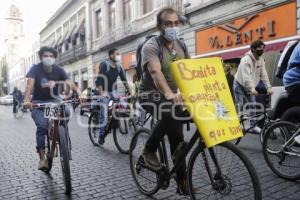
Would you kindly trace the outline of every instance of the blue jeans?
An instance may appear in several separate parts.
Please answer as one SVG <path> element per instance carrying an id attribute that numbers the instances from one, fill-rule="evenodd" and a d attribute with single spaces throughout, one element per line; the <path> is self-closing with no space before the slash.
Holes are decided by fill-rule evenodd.
<path id="1" fill-rule="evenodd" d="M 36 133 L 36 141 L 37 145 L 36 147 L 37 151 L 42 150 L 40 149 L 44 150 L 45 148 L 45 138 L 48 132 L 49 119 L 45 118 L 44 115 L 44 109 L 40 108 L 36 108 L 32 110 L 31 116 L 34 121 L 37 128 Z M 67 117 L 70 116 L 70 109 L 67 105 L 65 108 L 65 113 Z M 33 103 L 46 103 L 50 101 L 48 101 L 33 101 Z"/>
<path id="2" fill-rule="evenodd" d="M 245 104 L 246 103 L 250 103 L 250 117 L 251 117 L 255 116 L 256 112 L 255 109 L 255 105 L 256 101 L 255 96 L 250 94 L 246 93 L 242 87 L 238 82 L 234 81 L 233 86 L 234 96 L 235 98 L 236 108 L 239 115 L 240 117 L 242 114 L 243 111 L 244 113 L 243 107 Z M 253 125 L 256 121 L 257 120 L 250 120 L 251 125 Z"/>
<path id="3" fill-rule="evenodd" d="M 103 137 L 105 132 L 105 126 L 107 125 L 108 113 L 108 108 L 109 102 L 110 100 L 114 100 L 116 95 L 113 93 L 109 93 L 109 97 L 106 97 L 100 96 L 98 101 L 99 103 L 100 108 L 99 113 L 99 121 L 100 125 L 99 130 L 99 137 Z"/>

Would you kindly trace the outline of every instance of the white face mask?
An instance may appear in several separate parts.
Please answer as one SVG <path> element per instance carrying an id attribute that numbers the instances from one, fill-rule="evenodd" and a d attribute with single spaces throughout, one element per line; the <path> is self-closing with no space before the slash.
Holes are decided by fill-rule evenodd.
<path id="1" fill-rule="evenodd" d="M 171 42 L 179 39 L 179 33 L 180 35 L 179 28 L 177 27 L 174 27 L 170 28 L 166 28 L 165 31 L 164 35 L 165 39 L 166 39 Z"/>
<path id="2" fill-rule="evenodd" d="M 49 57 L 43 57 L 42 59 L 43 65 L 47 66 L 48 67 L 53 66 L 55 63 L 55 58 Z"/>
<path id="3" fill-rule="evenodd" d="M 121 55 L 117 55 L 115 59 L 116 62 L 121 62 Z"/>

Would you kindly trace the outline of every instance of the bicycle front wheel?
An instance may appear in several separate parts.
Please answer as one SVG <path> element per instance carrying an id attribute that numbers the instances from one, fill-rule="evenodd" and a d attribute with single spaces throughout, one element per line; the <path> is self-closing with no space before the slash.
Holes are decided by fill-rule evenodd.
<path id="1" fill-rule="evenodd" d="M 60 159 L 62 170 L 65 187 L 65 192 L 67 195 L 71 194 L 72 188 L 71 180 L 70 163 L 69 164 L 70 157 L 68 148 L 68 144 L 67 139 L 66 130 L 64 126 L 59 126 L 59 139 L 60 139 L 59 143 L 60 155 Z"/>
<path id="2" fill-rule="evenodd" d="M 99 113 L 98 111 L 94 111 L 90 116 L 88 122 L 88 129 L 89 137 L 91 141 L 94 146 L 99 146 L 98 141 L 99 133 L 100 129 L 99 118 Z"/>
<path id="3" fill-rule="evenodd" d="M 130 160 L 130 167 L 133 178 L 135 183 L 140 191 L 144 194 L 149 196 L 156 193 L 159 189 L 159 179 L 158 175 L 147 167 L 146 166 L 144 159 L 142 155 L 145 145 L 151 134 L 150 130 L 143 128 L 139 128 L 132 139 L 130 146 L 129 158 Z"/>
<path id="4" fill-rule="evenodd" d="M 232 143 L 226 142 L 213 147 L 209 153 L 208 149 L 201 150 L 201 148 L 196 148 L 192 154 L 188 166 L 188 179 L 190 194 L 192 199 L 226 199 L 230 200 L 251 199 L 260 200 L 262 197 L 261 189 L 258 177 L 252 164 L 242 152 L 235 146 Z M 213 161 L 212 156 L 215 156 L 218 164 Z M 216 169 L 219 167 L 220 171 Z"/>
<path id="5" fill-rule="evenodd" d="M 294 133 L 298 130 L 296 124 L 290 122 L 280 121 L 282 122 L 277 122 L 268 128 L 263 141 L 263 151 L 264 157 L 268 165 L 275 174 L 282 178 L 290 180 L 296 180 L 300 179 L 300 147 L 292 140 L 290 144 L 286 144 L 290 137 L 292 137 Z"/>
<path id="6" fill-rule="evenodd" d="M 136 125 L 134 120 L 130 118 L 121 118 L 117 120 L 117 124 L 113 129 L 113 136 L 115 144 L 120 153 L 127 154 L 129 153 L 130 143 L 136 129 Z"/>

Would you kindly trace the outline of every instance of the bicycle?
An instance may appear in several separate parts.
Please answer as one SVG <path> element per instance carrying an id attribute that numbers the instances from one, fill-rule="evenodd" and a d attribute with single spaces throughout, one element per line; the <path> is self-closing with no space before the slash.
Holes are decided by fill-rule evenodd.
<path id="1" fill-rule="evenodd" d="M 130 108 L 127 103 L 124 106 L 124 101 L 128 100 L 132 97 L 120 97 L 115 100 L 110 100 L 108 107 L 108 115 L 107 122 L 105 126 L 104 136 L 106 136 L 113 131 L 113 136 L 114 142 L 119 152 L 123 154 L 128 154 L 129 150 L 129 145 L 132 137 L 132 133 L 136 130 L 136 124 L 134 120 L 131 116 Z M 98 139 L 100 126 L 99 117 L 100 113 L 100 109 L 97 105 L 91 112 L 88 122 L 88 128 L 89 136 L 91 141 L 94 146 L 100 146 L 98 143 Z"/>
<path id="2" fill-rule="evenodd" d="M 14 116 L 16 119 L 19 119 L 23 117 L 24 113 L 23 105 L 21 101 L 18 101 L 18 102 L 15 109 Z"/>
<path id="3" fill-rule="evenodd" d="M 152 130 L 156 123 L 156 121 L 151 114 L 143 109 L 139 103 L 138 96 L 137 94 L 136 96 L 134 96 L 132 100 L 133 110 L 136 111 L 134 116 L 135 120 L 136 126 L 143 127 L 149 122 L 150 123 L 149 125 Z M 142 112 L 144 112 L 144 117 L 142 117 Z"/>
<path id="4" fill-rule="evenodd" d="M 264 137 L 263 146 L 263 151 L 264 157 L 268 165 L 273 172 L 280 177 L 285 179 L 292 180 L 300 180 L 300 145 L 295 142 L 294 138 L 300 134 L 300 124 L 298 124 L 286 121 L 280 121 L 275 123 L 271 126 L 269 128 L 266 132 Z"/>
<path id="5" fill-rule="evenodd" d="M 262 94 L 263 100 L 263 108 L 262 112 L 256 112 L 256 114 L 252 116 L 248 113 L 243 113 L 240 117 L 240 122 L 243 134 L 243 136 L 232 141 L 236 145 L 238 145 L 243 137 L 248 134 L 253 134 L 257 135 L 258 134 L 254 129 L 255 127 L 260 126 L 262 127 L 260 134 L 259 132 L 261 145 L 263 143 L 263 139 L 266 131 L 274 122 L 278 121 L 278 119 L 272 119 L 269 114 L 267 108 L 266 110 L 266 105 L 268 105 L 269 100 L 269 96 L 264 94 Z M 255 122 L 251 124 L 251 121 Z"/>
<path id="6" fill-rule="evenodd" d="M 53 163 L 53 159 L 58 156 L 58 149 L 59 151 L 60 159 L 65 189 L 65 194 L 70 195 L 72 190 L 71 176 L 70 165 L 69 160 L 72 160 L 71 151 L 72 148 L 67 123 L 68 120 L 66 114 L 66 104 L 73 103 L 73 100 L 66 100 L 66 101 L 46 103 L 37 103 L 32 105 L 32 108 L 44 109 L 44 117 L 49 119 L 48 128 L 48 132 L 46 136 L 46 155 L 48 163 L 48 169 L 44 172 L 50 173 Z"/>
<path id="7" fill-rule="evenodd" d="M 199 199 L 212 198 L 217 199 L 221 197 L 228 199 L 254 199 L 258 200 L 262 199 L 261 189 L 258 177 L 253 166 L 246 156 L 236 146 L 229 142 L 225 142 L 213 147 L 207 148 L 197 129 L 188 143 L 180 143 L 172 157 L 174 165 L 170 170 L 164 138 L 160 141 L 160 145 L 157 152 L 161 165 L 159 169 L 152 168 L 146 164 L 142 155 L 143 148 L 151 133 L 150 129 L 140 128 L 136 132 L 131 142 L 129 156 L 131 172 L 135 183 L 142 193 L 149 196 L 154 194 L 160 189 L 168 189 L 171 179 L 175 177 L 176 172 L 184 162 L 194 145 L 198 142 L 189 159 L 187 170 L 189 193 L 191 199 Z M 180 122 L 190 124 L 190 120 Z M 200 165 L 203 169 L 198 169 Z M 197 162 L 201 160 L 204 162 Z M 177 190 L 178 193 L 178 185 Z"/>

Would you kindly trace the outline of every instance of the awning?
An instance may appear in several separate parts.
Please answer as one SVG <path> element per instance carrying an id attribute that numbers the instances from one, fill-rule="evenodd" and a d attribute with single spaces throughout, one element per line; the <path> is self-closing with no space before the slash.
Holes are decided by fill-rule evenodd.
<path id="1" fill-rule="evenodd" d="M 49 42 L 48 46 L 50 47 L 54 47 L 55 43 L 55 39 L 53 39 L 53 40 Z"/>
<path id="2" fill-rule="evenodd" d="M 64 39 L 64 42 L 68 43 L 71 42 L 71 37 L 76 27 L 77 26 L 73 26 L 70 30 L 69 32 L 68 30 L 68 33 Z"/>
<path id="3" fill-rule="evenodd" d="M 54 47 L 57 47 L 60 43 L 59 42 L 61 41 L 62 35 L 60 35 L 57 39 L 54 45 Z"/>
<path id="4" fill-rule="evenodd" d="M 74 31 L 73 30 L 72 40 L 76 39 L 78 36 L 79 35 L 85 34 L 85 28 L 84 23 L 85 25 L 85 21 L 84 19 L 82 20 L 81 21 Z"/>
<path id="5" fill-rule="evenodd" d="M 236 58 L 240 58 L 244 56 L 246 52 L 247 52 L 250 50 L 250 46 L 248 44 L 247 46 L 231 49 L 222 50 L 222 51 L 213 52 L 205 54 L 195 56 L 194 58 L 207 57 L 220 57 L 224 60 L 226 60 Z M 264 43 L 266 44 L 264 51 L 265 52 L 279 51 L 283 50 L 287 43 L 291 40 L 300 39 L 300 36 L 292 36 L 294 37 L 289 37 L 272 41 L 268 41 Z"/>
<path id="6" fill-rule="evenodd" d="M 221 57 L 222 57 L 223 60 L 226 60 L 234 58 L 240 58 L 244 56 L 246 52 L 250 51 L 250 47 L 247 48 L 242 50 L 240 50 L 234 51 L 221 54 L 216 54 Z M 273 44 L 266 45 L 264 49 L 264 53 L 274 51 L 279 51 L 283 50 L 287 43 L 287 41 L 284 41 L 286 42 L 282 42 Z"/>
<path id="7" fill-rule="evenodd" d="M 67 34 L 68 34 L 69 30 L 65 32 L 58 41 L 57 44 L 58 45 L 62 45 L 65 39 Z"/>

